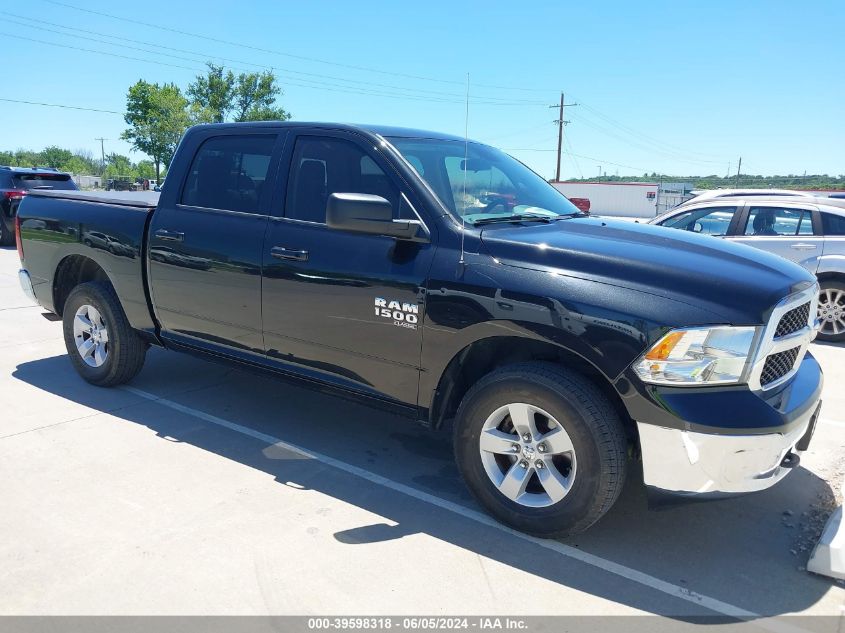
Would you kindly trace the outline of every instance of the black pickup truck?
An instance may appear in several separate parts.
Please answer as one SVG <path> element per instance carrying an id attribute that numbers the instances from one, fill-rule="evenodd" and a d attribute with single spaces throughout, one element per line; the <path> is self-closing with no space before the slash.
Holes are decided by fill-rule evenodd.
<path id="1" fill-rule="evenodd" d="M 64 192 L 32 192 L 22 204 L 17 219 L 22 288 L 48 311 L 62 316 L 69 358 L 84 380 L 108 387 L 129 381 L 141 370 L 147 346 L 156 345 L 255 367 L 399 411 L 435 429 L 452 429 L 457 466 L 477 500 L 502 522 L 537 535 L 554 536 L 585 530 L 613 506 L 632 464 L 640 463 L 649 490 L 704 497 L 761 490 L 776 483 L 797 464 L 812 435 L 820 404 L 823 372 L 807 349 L 816 332 L 817 281 L 801 267 L 759 250 L 686 232 L 587 216 L 525 165 L 489 146 L 441 134 L 396 128 L 289 122 L 207 125 L 190 128 L 179 147 L 157 205 Z"/>

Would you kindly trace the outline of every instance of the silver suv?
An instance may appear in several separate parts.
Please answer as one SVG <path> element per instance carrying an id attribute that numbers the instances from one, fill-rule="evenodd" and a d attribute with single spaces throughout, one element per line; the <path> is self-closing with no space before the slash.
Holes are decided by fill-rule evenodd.
<path id="1" fill-rule="evenodd" d="M 718 197 L 696 198 L 648 222 L 653 224 L 715 236 L 747 244 L 792 260 L 817 276 L 821 287 L 818 318 L 821 322 L 818 339 L 829 341 L 845 341 L 845 199 L 798 196 L 792 197 L 774 195 L 768 196 Z"/>

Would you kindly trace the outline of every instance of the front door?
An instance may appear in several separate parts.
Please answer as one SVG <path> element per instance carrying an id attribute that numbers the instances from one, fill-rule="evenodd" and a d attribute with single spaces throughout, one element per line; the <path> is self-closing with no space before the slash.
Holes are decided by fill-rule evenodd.
<path id="1" fill-rule="evenodd" d="M 327 198 L 333 193 L 366 193 L 382 196 L 392 203 L 395 217 L 417 217 L 390 164 L 380 154 L 360 142 L 355 134 L 320 131 L 318 135 L 299 133 L 289 155 L 285 192 L 279 192 L 263 253 L 264 281 L 262 305 L 266 351 L 269 359 L 281 367 L 289 367 L 340 386 L 416 405 L 420 363 L 421 329 L 425 307 L 425 282 L 435 248 L 434 244 L 401 241 L 394 238 L 331 230 L 325 224 Z"/>
<path id="2" fill-rule="evenodd" d="M 815 275 L 818 266 L 818 261 L 823 253 L 824 242 L 818 220 L 814 220 L 814 209 L 808 206 L 788 203 L 782 204 L 757 204 L 749 203 L 743 216 L 744 220 L 738 225 L 736 235 L 730 239 L 776 254 L 799 264 Z"/>
<path id="3" fill-rule="evenodd" d="M 271 166 L 282 151 L 277 134 L 225 134 L 206 138 L 197 148 L 181 192 L 165 192 L 150 226 L 149 275 L 153 301 L 164 339 L 225 352 L 243 352 L 260 355 L 264 352 L 261 318 L 261 271 L 262 249 L 268 221 L 267 209 L 272 195 L 270 182 Z"/>

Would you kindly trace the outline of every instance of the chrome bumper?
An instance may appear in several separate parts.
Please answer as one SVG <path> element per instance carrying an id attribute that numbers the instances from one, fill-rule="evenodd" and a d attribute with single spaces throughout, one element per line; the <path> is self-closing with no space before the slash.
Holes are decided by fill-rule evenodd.
<path id="1" fill-rule="evenodd" d="M 37 302 L 30 275 L 26 269 L 20 269 L 18 275 L 20 285 L 24 293 L 29 299 L 35 303 Z"/>
<path id="2" fill-rule="evenodd" d="M 804 449 L 813 431 L 819 408 L 807 413 L 806 418 L 786 434 L 736 435 L 705 434 L 660 427 L 638 422 L 644 477 L 647 486 L 665 492 L 683 495 L 710 495 L 747 493 L 766 489 L 781 480 L 794 465 L 782 465 L 787 454 L 802 452 L 796 445 L 800 443 Z"/>

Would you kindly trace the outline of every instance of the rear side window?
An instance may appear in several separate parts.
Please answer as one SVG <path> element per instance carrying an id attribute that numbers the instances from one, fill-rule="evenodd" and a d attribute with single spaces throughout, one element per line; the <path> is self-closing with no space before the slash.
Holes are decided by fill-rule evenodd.
<path id="1" fill-rule="evenodd" d="M 823 231 L 824 235 L 839 236 L 845 236 L 845 216 L 836 215 L 831 213 L 826 213 L 821 213 Z"/>
<path id="2" fill-rule="evenodd" d="M 697 209 L 672 217 L 663 222 L 662 226 L 715 236 L 726 236 L 737 207 L 721 206 Z"/>
<path id="3" fill-rule="evenodd" d="M 210 138 L 203 143 L 193 160 L 181 200 L 184 205 L 259 214 L 261 196 L 267 177 L 276 136 L 272 135 L 250 135 L 246 136 L 223 136 Z"/>
<path id="4" fill-rule="evenodd" d="M 332 193 L 363 193 L 381 196 L 390 202 L 396 216 L 399 199 L 399 191 L 388 176 L 366 152 L 353 143 L 342 139 L 304 136 L 297 140 L 293 154 L 285 208 L 285 217 L 319 223 L 325 223 L 327 200 Z"/>
<path id="5" fill-rule="evenodd" d="M 56 174 L 44 173 L 22 174 L 13 174 L 12 180 L 15 188 L 30 190 L 32 189 L 61 190 L 77 190 L 77 186 L 68 174 Z"/>
<path id="6" fill-rule="evenodd" d="M 786 236 L 813 235 L 812 220 L 812 213 L 808 210 L 789 208 L 767 207 L 752 207 L 749 211 L 745 232 L 745 236 Z"/>

